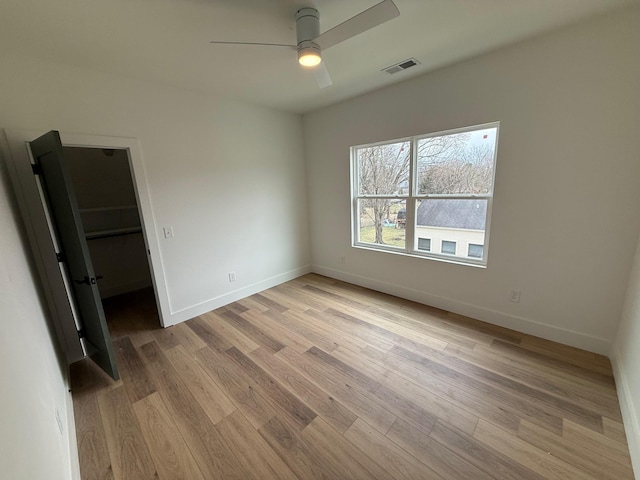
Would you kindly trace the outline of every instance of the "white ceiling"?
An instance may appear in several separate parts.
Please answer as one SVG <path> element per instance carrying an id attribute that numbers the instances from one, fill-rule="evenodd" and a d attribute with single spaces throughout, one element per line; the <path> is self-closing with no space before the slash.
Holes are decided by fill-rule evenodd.
<path id="1" fill-rule="evenodd" d="M 212 45 L 209 40 L 219 40 L 282 43 L 295 43 L 294 12 L 302 6 L 313 6 L 320 11 L 321 31 L 325 31 L 378 2 L 373 0 L 0 0 L 0 44 L 3 49 L 64 63 L 162 83 L 211 94 L 219 94 L 283 110 L 304 113 L 408 78 L 586 17 L 639 2 L 640 0 L 395 0 L 400 12 L 399 17 L 322 52 L 334 84 L 322 90 L 317 87 L 311 74 L 297 64 L 295 50 L 268 47 Z M 393 76 L 380 70 L 410 57 L 416 58 L 422 64 Z"/>

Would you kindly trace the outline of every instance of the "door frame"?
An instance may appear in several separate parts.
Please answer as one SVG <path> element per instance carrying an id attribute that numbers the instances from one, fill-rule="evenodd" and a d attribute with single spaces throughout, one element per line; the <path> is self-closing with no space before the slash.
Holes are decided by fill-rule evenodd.
<path id="1" fill-rule="evenodd" d="M 43 291 L 52 317 L 55 330 L 61 340 L 68 362 L 72 363 L 84 357 L 74 318 L 69 305 L 69 294 L 66 289 L 55 252 L 55 246 L 47 222 L 47 216 L 41 201 L 35 176 L 31 169 L 32 160 L 27 143 L 44 134 L 48 130 L 5 129 L 0 137 L 0 142 L 29 239 L 34 258 L 42 283 Z M 59 132 L 63 146 L 114 149 L 122 149 L 128 151 L 129 165 L 139 210 L 142 229 L 161 326 L 171 324 L 168 292 L 157 227 L 141 149 L 138 139 L 133 138 Z"/>

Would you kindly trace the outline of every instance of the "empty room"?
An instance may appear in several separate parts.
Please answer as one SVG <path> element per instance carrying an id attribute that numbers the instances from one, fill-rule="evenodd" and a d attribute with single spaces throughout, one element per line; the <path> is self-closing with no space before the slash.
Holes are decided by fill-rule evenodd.
<path id="1" fill-rule="evenodd" d="M 640 2 L 636 0 L 352 0 L 179 0 L 24 2 L 0 1 L 0 371 L 2 412 L 0 478 L 14 480 L 173 479 L 640 479 Z"/>

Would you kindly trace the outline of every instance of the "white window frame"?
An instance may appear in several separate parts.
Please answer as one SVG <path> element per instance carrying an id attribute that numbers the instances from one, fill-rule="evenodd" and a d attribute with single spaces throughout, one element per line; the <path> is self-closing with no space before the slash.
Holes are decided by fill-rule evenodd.
<path id="1" fill-rule="evenodd" d="M 493 203 L 500 125 L 500 121 L 441 131 L 427 134 L 353 146 L 350 150 L 351 168 L 351 239 L 353 247 L 420 258 L 424 258 L 445 262 L 486 268 L 488 260 L 491 219 Z M 493 154 L 493 167 L 490 192 L 486 194 L 418 194 L 417 158 L 417 142 L 427 138 L 470 132 L 496 127 L 495 147 Z M 435 198 L 452 199 L 482 199 L 487 201 L 487 213 L 485 226 L 483 259 L 438 253 L 432 251 L 428 252 L 418 249 L 418 241 L 415 233 L 417 205 L 418 200 Z M 359 195 L 359 175 L 357 157 L 357 153 L 359 149 L 403 142 L 409 142 L 411 156 L 409 178 L 409 190 L 407 194 L 399 195 Z M 405 201 L 406 219 L 405 236 L 405 248 L 358 241 L 360 216 L 359 207 L 359 200 L 376 198 Z"/>

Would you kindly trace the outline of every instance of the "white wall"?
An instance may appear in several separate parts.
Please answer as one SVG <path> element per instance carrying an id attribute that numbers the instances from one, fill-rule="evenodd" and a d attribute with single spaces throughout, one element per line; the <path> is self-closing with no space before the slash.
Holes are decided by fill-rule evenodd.
<path id="1" fill-rule="evenodd" d="M 625 425 L 633 465 L 636 476 L 640 476 L 640 239 L 639 239 L 626 294 L 620 326 L 611 353 L 611 358 L 616 376 L 616 383 Z"/>
<path id="2" fill-rule="evenodd" d="M 70 395 L 68 391 L 67 367 L 56 352 L 54 334 L 45 317 L 44 307 L 37 289 L 26 249 L 27 242 L 22 233 L 22 225 L 19 219 L 4 163 L 0 163 L 0 291 L 0 321 L 2 328 L 0 339 L 0 382 L 2 386 L 0 397 L 1 426 L 0 431 L 0 477 L 10 479 L 36 479 L 69 480 L 77 470 L 77 458 L 72 455 L 69 442 L 75 442 L 73 426 Z M 55 414 L 57 408 L 64 432 L 59 432 Z M 71 458 L 76 461 L 72 469 Z"/>
<path id="3" fill-rule="evenodd" d="M 640 9 L 635 8 L 583 23 L 306 115 L 304 121 L 309 188 L 313 267 L 315 271 L 601 353 L 608 353 L 620 316 L 629 268 L 639 231 L 640 179 Z M 484 269 L 350 248 L 349 146 L 462 127 L 494 121 L 501 122 L 488 268 Z M 522 290 L 520 304 L 508 302 L 510 289 Z"/>
<path id="4" fill-rule="evenodd" d="M 137 138 L 140 142 L 160 244 L 162 265 L 167 281 L 171 314 L 167 324 L 187 319 L 240 297 L 308 271 L 309 251 L 305 167 L 303 156 L 301 117 L 225 99 L 204 97 L 198 94 L 92 71 L 4 53 L 0 57 L 3 73 L 0 77 L 0 127 L 45 129 L 55 129 L 65 132 Z M 162 226 L 173 226 L 175 237 L 166 241 L 162 235 Z M 237 272 L 237 282 L 229 283 L 227 274 L 231 271 Z"/>

